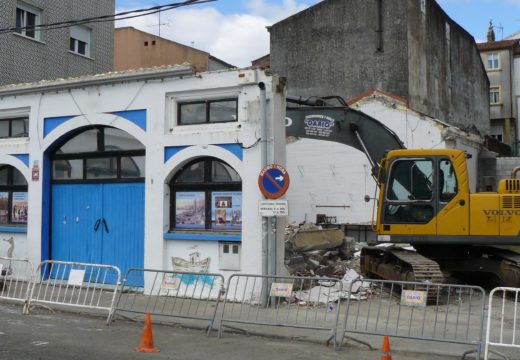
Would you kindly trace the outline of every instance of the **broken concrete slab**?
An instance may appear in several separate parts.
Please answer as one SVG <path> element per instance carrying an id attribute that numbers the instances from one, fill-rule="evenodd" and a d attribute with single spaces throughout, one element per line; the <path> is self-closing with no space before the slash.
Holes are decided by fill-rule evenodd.
<path id="1" fill-rule="evenodd" d="M 295 233 L 289 240 L 292 246 L 293 250 L 297 252 L 315 250 L 326 250 L 335 248 L 343 245 L 343 239 L 344 235 L 342 231 L 338 229 L 324 229 L 322 230 L 301 230 Z"/>

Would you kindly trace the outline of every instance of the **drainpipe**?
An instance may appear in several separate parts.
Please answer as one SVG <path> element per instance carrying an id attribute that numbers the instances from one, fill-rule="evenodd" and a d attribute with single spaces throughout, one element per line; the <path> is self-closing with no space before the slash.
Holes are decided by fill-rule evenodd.
<path id="1" fill-rule="evenodd" d="M 267 116 L 266 111 L 267 111 L 266 88 L 264 83 L 260 82 L 258 86 L 260 90 L 260 112 L 261 134 L 261 158 L 262 168 L 267 166 L 268 162 L 267 139 Z M 268 259 L 269 241 L 269 219 L 266 217 L 262 217 L 262 275 L 268 275 L 268 271 L 269 263 Z"/>

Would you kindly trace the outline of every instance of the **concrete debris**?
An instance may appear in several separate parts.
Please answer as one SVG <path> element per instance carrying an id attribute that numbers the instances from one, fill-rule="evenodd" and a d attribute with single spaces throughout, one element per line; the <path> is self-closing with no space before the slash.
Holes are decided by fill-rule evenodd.
<path id="1" fill-rule="evenodd" d="M 362 276 L 358 274 L 355 270 L 351 269 L 349 269 L 345 274 L 343 278 L 342 279 L 343 287 L 346 291 L 347 290 L 351 288 L 351 291 L 353 294 L 358 292 L 361 289 L 365 289 L 369 287 L 370 287 L 370 283 L 361 281 L 355 281 L 358 280 L 362 280 L 363 278 Z"/>
<path id="2" fill-rule="evenodd" d="M 316 286 L 308 290 L 304 290 L 298 291 L 293 293 L 293 297 L 301 304 L 300 302 L 303 301 L 307 304 L 311 304 L 315 305 L 322 304 L 327 304 L 331 302 L 337 302 L 342 294 L 338 291 L 326 289 L 320 286 Z"/>
<path id="3" fill-rule="evenodd" d="M 343 245 L 343 239 L 344 235 L 342 231 L 338 229 L 319 229 L 317 230 L 304 230 L 295 232 L 288 240 L 291 244 L 292 248 L 296 251 L 327 250 L 339 247 Z"/>
<path id="4" fill-rule="evenodd" d="M 299 283 L 293 287 L 292 299 L 287 301 L 295 302 L 300 306 L 314 306 L 329 305 L 337 302 L 341 299 L 365 300 L 374 295 L 369 283 L 356 280 L 361 280 L 359 260 L 361 253 L 354 238 L 344 236 L 343 231 L 339 229 L 323 229 L 319 226 L 311 224 L 304 224 L 300 226 L 287 225 L 285 232 L 286 236 L 285 247 L 285 263 L 291 275 L 314 277 L 323 277 L 323 280 L 314 281 L 310 280 Z"/>
<path id="5" fill-rule="evenodd" d="M 342 279 L 343 287 L 339 286 L 339 282 L 334 283 L 330 281 L 318 281 L 319 285 L 306 290 L 293 291 L 292 297 L 294 302 L 298 303 L 298 305 L 306 305 L 311 306 L 326 305 L 331 303 L 335 303 L 341 300 L 350 298 L 352 300 L 366 300 L 370 296 L 372 292 L 368 283 L 360 282 L 356 282 L 356 287 L 352 289 L 351 293 L 348 291 L 350 284 L 345 285 L 345 283 Z"/>
<path id="6" fill-rule="evenodd" d="M 337 229 L 322 229 L 321 226 L 306 223 L 300 226 L 296 226 L 288 225 L 285 232 L 286 236 L 285 247 L 285 263 L 290 273 L 294 275 L 305 276 L 318 276 L 331 277 L 341 279 L 349 269 L 354 269 L 359 272 L 359 256 L 353 256 L 356 250 L 356 243 L 354 238 L 344 236 L 343 230 Z"/>

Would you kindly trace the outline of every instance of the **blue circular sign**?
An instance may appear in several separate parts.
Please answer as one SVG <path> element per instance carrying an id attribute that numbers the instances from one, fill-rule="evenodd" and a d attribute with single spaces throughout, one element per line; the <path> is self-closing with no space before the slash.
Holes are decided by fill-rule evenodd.
<path id="1" fill-rule="evenodd" d="M 289 186 L 289 176 L 287 170 L 283 167 L 276 164 L 272 164 L 267 166 L 260 172 L 258 181 L 259 187 L 263 195 L 267 198 L 271 199 L 275 199 L 279 198 L 285 194 Z"/>

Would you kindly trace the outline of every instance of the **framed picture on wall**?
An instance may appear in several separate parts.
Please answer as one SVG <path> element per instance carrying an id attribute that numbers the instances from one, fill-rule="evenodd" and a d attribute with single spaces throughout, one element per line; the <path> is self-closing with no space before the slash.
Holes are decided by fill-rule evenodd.
<path id="1" fill-rule="evenodd" d="M 242 192 L 212 192 L 211 205 L 212 203 L 211 216 L 211 229 L 241 229 L 242 223 Z"/>
<path id="2" fill-rule="evenodd" d="M 188 228 L 201 229 L 205 228 L 205 192 L 175 192 L 175 228 Z"/>
<path id="3" fill-rule="evenodd" d="M 28 198 L 28 192 L 13 192 L 12 201 L 12 223 L 27 223 Z"/>
<path id="4" fill-rule="evenodd" d="M 0 224 L 7 224 L 9 220 L 8 221 L 9 207 L 9 193 L 7 192 L 0 192 Z"/>

